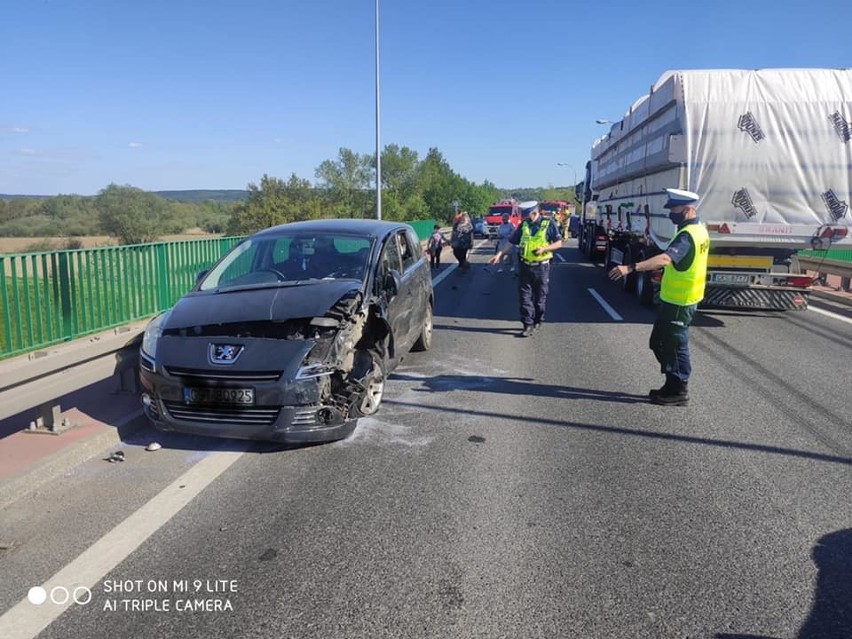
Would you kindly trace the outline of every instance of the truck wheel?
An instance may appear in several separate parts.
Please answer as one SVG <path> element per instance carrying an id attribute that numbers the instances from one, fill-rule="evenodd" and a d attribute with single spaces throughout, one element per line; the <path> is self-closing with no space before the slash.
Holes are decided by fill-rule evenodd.
<path id="1" fill-rule="evenodd" d="M 622 280 L 623 290 L 627 293 L 633 293 L 636 289 L 636 282 L 638 274 L 634 272 L 626 275 Z M 632 251 L 628 248 L 624 253 L 624 264 L 628 265 L 633 263 L 632 256 Z"/>
<path id="2" fill-rule="evenodd" d="M 653 306 L 654 302 L 654 288 L 651 279 L 650 273 L 645 272 L 641 273 L 637 273 L 635 292 L 640 304 L 644 306 Z"/>

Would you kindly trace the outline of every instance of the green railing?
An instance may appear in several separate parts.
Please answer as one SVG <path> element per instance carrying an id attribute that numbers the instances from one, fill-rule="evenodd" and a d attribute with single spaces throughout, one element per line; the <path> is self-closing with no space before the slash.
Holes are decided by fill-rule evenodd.
<path id="1" fill-rule="evenodd" d="M 802 255 L 816 259 L 825 259 L 852 262 L 852 249 L 830 249 L 826 250 L 805 250 L 798 252 Z"/>
<path id="2" fill-rule="evenodd" d="M 0 308 L 2 312 L 2 329 L 0 333 L 0 359 L 73 339 L 151 316 L 170 307 L 194 285 L 197 272 L 208 267 L 243 238 L 228 237 L 209 239 L 33 253 L 0 255 Z"/>
<path id="3" fill-rule="evenodd" d="M 242 236 L 71 250 L 0 255 L 0 311 L 3 315 L 0 330 L 0 359 L 81 337 L 152 316 L 169 308 L 195 284 L 197 272 L 208 268 L 228 250 L 241 241 Z M 431 233 L 435 220 L 409 222 L 422 242 Z"/>

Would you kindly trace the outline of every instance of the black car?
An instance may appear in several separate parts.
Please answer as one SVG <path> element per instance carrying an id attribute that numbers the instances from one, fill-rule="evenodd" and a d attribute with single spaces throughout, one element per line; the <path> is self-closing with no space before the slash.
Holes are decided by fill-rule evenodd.
<path id="1" fill-rule="evenodd" d="M 358 417 L 375 414 L 382 400 L 386 377 L 411 350 L 427 350 L 431 347 L 433 296 L 430 268 L 412 228 L 402 223 L 347 219 L 298 222 L 270 228 L 251 236 L 223 256 L 172 309 L 153 319 L 146 328 L 140 354 L 140 373 L 144 411 L 158 429 L 235 438 L 272 440 L 292 443 L 328 441 L 344 438 L 354 430 Z"/>

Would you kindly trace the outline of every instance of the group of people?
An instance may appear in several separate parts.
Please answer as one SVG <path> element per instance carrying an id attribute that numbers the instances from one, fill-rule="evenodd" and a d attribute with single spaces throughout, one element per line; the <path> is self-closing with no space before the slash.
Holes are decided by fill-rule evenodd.
<path id="1" fill-rule="evenodd" d="M 440 267 L 442 250 L 449 243 L 461 270 L 466 271 L 470 270 L 469 253 L 473 246 L 473 239 L 474 231 L 470 216 L 467 211 L 462 211 L 454 221 L 449 242 L 437 223 L 434 227 L 432 233 L 427 241 L 427 252 L 430 257 L 430 262 L 433 269 Z"/>
<path id="2" fill-rule="evenodd" d="M 665 383 L 648 394 L 651 401 L 659 405 L 680 406 L 688 404 L 688 383 L 692 370 L 688 341 L 689 329 L 699 303 L 704 296 L 710 242 L 706 228 L 699 221 L 697 213 L 698 194 L 678 189 L 666 189 L 669 198 L 663 207 L 669 210 L 669 218 L 677 229 L 664 252 L 639 262 L 614 266 L 607 274 L 615 281 L 631 274 L 663 269 L 658 314 L 651 333 L 649 345 L 665 377 Z M 516 228 L 505 217 L 498 231 L 499 238 L 496 252 L 488 264 L 496 264 L 509 255 L 514 270 L 514 255 L 518 258 L 520 313 L 522 326 L 520 337 L 530 337 L 540 328 L 545 316 L 553 252 L 562 247 L 562 235 L 557 226 L 536 207 Z M 454 222 L 450 244 L 462 270 L 469 270 L 468 253 L 472 247 L 473 229 L 469 215 L 463 211 Z M 428 245 L 433 267 L 440 265 L 440 251 L 447 242 L 437 224 Z"/>

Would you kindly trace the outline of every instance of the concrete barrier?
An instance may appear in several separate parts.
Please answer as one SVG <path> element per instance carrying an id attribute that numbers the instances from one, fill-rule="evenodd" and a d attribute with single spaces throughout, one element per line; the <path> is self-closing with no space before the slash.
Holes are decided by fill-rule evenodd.
<path id="1" fill-rule="evenodd" d="M 138 350 L 146 320 L 51 348 L 0 362 L 0 420 L 30 411 L 29 430 L 57 434 L 73 425 L 62 414 L 60 400 L 63 396 L 117 374 L 122 391 L 137 392 Z"/>

